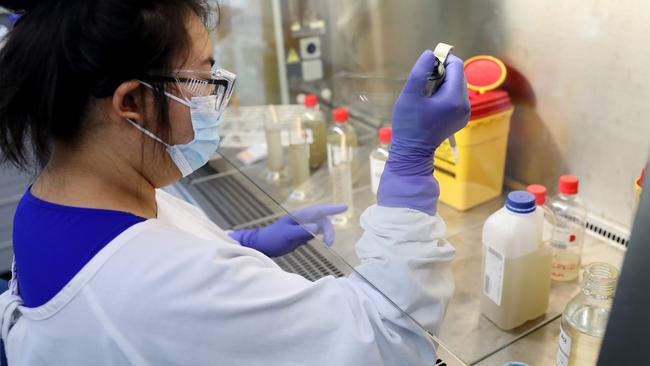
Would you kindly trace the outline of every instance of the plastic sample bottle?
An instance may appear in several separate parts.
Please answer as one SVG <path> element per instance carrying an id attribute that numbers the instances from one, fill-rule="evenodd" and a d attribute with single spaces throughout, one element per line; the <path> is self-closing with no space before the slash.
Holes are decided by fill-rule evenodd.
<path id="1" fill-rule="evenodd" d="M 310 145 L 308 142 L 308 134 L 301 122 L 302 118 L 297 116 L 295 124 L 290 132 L 289 138 L 290 146 L 290 159 L 292 179 L 292 186 L 294 189 L 289 198 L 292 201 L 306 201 L 311 200 L 310 173 L 309 165 L 310 153 Z"/>
<path id="2" fill-rule="evenodd" d="M 358 168 L 359 164 L 358 153 L 358 142 L 356 132 L 353 126 L 348 122 L 349 116 L 348 108 L 338 108 L 333 110 L 334 125 L 329 129 L 327 141 L 328 149 L 328 159 L 334 159 L 335 162 L 342 155 L 341 150 L 341 135 L 346 135 L 346 147 L 349 151 L 349 154 L 351 159 L 352 179 L 354 185 L 359 179 L 359 173 Z"/>
<path id="3" fill-rule="evenodd" d="M 331 218 L 332 223 L 337 226 L 347 226 L 353 215 L 353 188 L 352 173 L 353 149 L 350 145 L 350 135 L 348 135 L 349 129 L 345 128 L 347 124 L 340 122 L 329 130 L 327 147 L 328 157 L 328 165 L 332 182 L 333 202 L 345 204 L 349 207 L 347 211 Z M 342 111 L 334 110 L 335 119 L 338 111 L 338 120 L 342 121 L 342 115 L 345 114 L 345 121 L 347 121 L 347 110 Z M 353 135 L 355 145 L 356 143 L 356 135 Z"/>
<path id="4" fill-rule="evenodd" d="M 317 96 L 313 94 L 307 94 L 304 99 L 305 110 L 302 115 L 302 125 L 305 130 L 310 141 L 309 149 L 310 153 L 309 158 L 309 166 L 313 169 L 319 168 L 325 161 L 327 157 L 326 144 L 326 124 L 324 115 L 319 109 Z"/>
<path id="5" fill-rule="evenodd" d="M 284 149 L 282 143 L 282 139 L 283 125 L 273 121 L 268 121 L 265 125 L 265 134 L 267 146 L 267 166 L 269 171 L 267 179 L 270 181 L 275 181 L 283 179 L 283 171 L 285 167 L 284 156 Z"/>
<path id="6" fill-rule="evenodd" d="M 546 205 L 547 194 L 547 190 L 545 186 L 538 184 L 532 184 L 527 187 L 527 191 L 535 196 L 535 200 L 538 208 L 540 209 L 544 216 L 544 221 L 542 235 L 542 242 L 550 248 L 550 241 L 553 229 L 555 225 L 556 220 L 553 212 L 550 207 Z"/>
<path id="7" fill-rule="evenodd" d="M 579 182 L 577 177 L 569 175 L 560 177 L 558 188 L 558 194 L 552 202 L 551 207 L 556 219 L 556 224 L 553 229 L 551 238 L 552 256 L 552 270 L 551 275 L 554 280 L 563 281 L 570 281 L 575 279 L 578 275 L 581 262 L 581 257 L 585 231 L 585 223 L 587 211 L 583 202 L 578 195 L 578 186 Z"/>
<path id="8" fill-rule="evenodd" d="M 585 268 L 584 277 L 581 290 L 567 305 L 562 316 L 558 350 L 556 360 L 556 364 L 560 366 L 596 365 L 602 340 L 604 336 L 618 277 L 618 270 L 609 264 L 596 262 L 589 265 Z"/>
<path id="9" fill-rule="evenodd" d="M 544 314 L 548 305 L 550 290 L 550 268 L 551 256 L 549 250 L 542 244 L 543 214 L 536 206 L 534 196 L 527 191 L 514 191 L 508 195 L 506 205 L 488 218 L 483 228 L 482 292 L 480 298 L 482 313 L 502 330 L 512 329 Z"/>
<path id="10" fill-rule="evenodd" d="M 370 154 L 370 163 L 371 185 L 372 192 L 376 195 L 381 177 L 388 157 L 392 135 L 392 129 L 389 127 L 384 127 L 379 129 L 379 146 L 372 150 Z"/>

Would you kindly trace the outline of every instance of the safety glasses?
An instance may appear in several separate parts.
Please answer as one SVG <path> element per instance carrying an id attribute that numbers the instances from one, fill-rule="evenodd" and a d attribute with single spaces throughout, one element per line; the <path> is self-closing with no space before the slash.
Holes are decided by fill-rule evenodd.
<path id="1" fill-rule="evenodd" d="M 224 69 L 216 68 L 210 71 L 200 70 L 175 70 L 170 74 L 159 73 L 154 71 L 148 73 L 141 78 L 143 81 L 158 82 L 175 83 L 181 98 L 189 104 L 192 97 L 201 97 L 216 96 L 216 100 L 215 109 L 221 113 L 225 110 L 232 95 L 234 85 L 236 78 L 235 74 Z"/>

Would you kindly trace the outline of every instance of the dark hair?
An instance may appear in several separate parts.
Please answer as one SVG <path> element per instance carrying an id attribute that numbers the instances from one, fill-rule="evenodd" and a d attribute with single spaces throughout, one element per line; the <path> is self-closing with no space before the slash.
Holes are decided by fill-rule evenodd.
<path id="1" fill-rule="evenodd" d="M 186 26 L 187 16 L 193 12 L 207 25 L 211 19 L 209 5 L 203 0 L 40 0 L 25 12 L 7 36 L 5 45 L 0 52 L 0 162 L 8 161 L 21 168 L 29 167 L 33 158 L 42 168 L 49 159 L 53 142 L 75 143 L 82 133 L 85 112 L 91 99 L 111 96 L 119 85 L 125 81 L 141 77 L 149 70 L 170 70 L 173 62 L 189 52 L 190 39 Z M 157 83 L 154 94 L 155 108 L 159 122 L 158 130 L 164 136 L 169 127 L 167 103 L 164 93 L 165 86 Z"/>

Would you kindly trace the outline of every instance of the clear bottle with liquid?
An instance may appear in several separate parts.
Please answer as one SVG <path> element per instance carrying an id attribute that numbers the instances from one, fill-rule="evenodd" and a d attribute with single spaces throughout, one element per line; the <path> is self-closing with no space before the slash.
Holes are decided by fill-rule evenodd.
<path id="1" fill-rule="evenodd" d="M 483 280 L 480 301 L 482 313 L 502 330 L 510 330 L 544 314 L 548 307 L 550 291 L 550 268 L 551 257 L 550 252 L 542 241 L 543 214 L 536 206 L 534 196 L 528 192 L 516 191 L 508 194 L 506 205 L 489 217 L 484 225 L 482 239 L 483 244 L 482 251 L 483 256 L 482 267 Z"/>
<path id="2" fill-rule="evenodd" d="M 372 191 L 376 196 L 381 176 L 388 158 L 392 136 L 392 129 L 389 127 L 384 127 L 379 129 L 379 146 L 372 150 L 370 154 L 370 163 L 371 185 Z"/>
<path id="3" fill-rule="evenodd" d="M 605 332 L 618 277 L 618 270 L 609 264 L 597 262 L 589 265 L 585 268 L 581 291 L 568 303 L 562 315 L 561 326 L 556 362 L 557 366 L 573 366 L 596 365 L 601 345 Z"/>
<path id="4" fill-rule="evenodd" d="M 332 223 L 337 226 L 348 226 L 353 215 L 353 209 L 354 205 L 353 198 L 353 183 L 352 179 L 353 159 L 353 148 L 351 145 L 350 135 L 348 135 L 349 130 L 340 122 L 331 128 L 328 134 L 328 142 L 327 146 L 328 158 L 328 166 L 332 182 L 332 186 L 333 202 L 347 205 L 349 210 L 331 218 Z M 353 135 L 355 144 L 356 146 L 356 135 Z M 338 112 L 340 115 L 344 112 Z M 335 116 L 337 115 L 336 109 Z"/>
<path id="5" fill-rule="evenodd" d="M 302 115 L 302 124 L 310 141 L 309 149 L 310 153 L 309 158 L 309 166 L 313 169 L 317 169 L 324 163 L 327 158 L 326 141 L 327 129 L 324 115 L 319 109 L 317 96 L 313 94 L 307 94 L 304 99 L 305 110 Z"/>
<path id="6" fill-rule="evenodd" d="M 265 122 L 265 133 L 267 148 L 267 170 L 264 175 L 266 179 L 271 182 L 275 182 L 284 181 L 288 178 L 285 171 L 285 167 L 283 139 L 282 137 L 286 130 L 284 125 L 280 123 L 274 109 L 273 109 Z"/>
<path id="7" fill-rule="evenodd" d="M 334 125 L 329 129 L 327 139 L 328 159 L 332 159 L 337 160 L 340 155 L 341 157 L 341 135 L 345 135 L 346 147 L 349 151 L 352 174 L 352 181 L 355 185 L 359 179 L 359 174 L 358 141 L 355 129 L 349 122 L 349 113 L 347 108 L 336 108 L 333 112 Z"/>
<path id="8" fill-rule="evenodd" d="M 553 229 L 551 238 L 552 258 L 552 269 L 551 276 L 554 280 L 561 281 L 571 281 L 577 278 L 579 272 L 585 232 L 585 224 L 587 213 L 584 203 L 578 195 L 578 188 L 579 182 L 577 177 L 568 175 L 560 177 L 558 188 L 558 194 L 551 204 L 551 208 L 555 216 L 556 223 Z"/>

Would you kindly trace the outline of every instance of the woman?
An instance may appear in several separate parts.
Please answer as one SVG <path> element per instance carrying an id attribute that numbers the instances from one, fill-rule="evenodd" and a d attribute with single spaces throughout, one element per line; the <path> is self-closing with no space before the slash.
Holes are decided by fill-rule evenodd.
<path id="1" fill-rule="evenodd" d="M 201 0 L 44 0 L 21 4 L 25 14 L 10 33 L 0 54 L 0 148 L 4 159 L 24 168 L 37 161 L 44 167 L 21 201 L 14 217 L 15 270 L 10 290 L 1 295 L 2 335 L 10 365 L 181 365 L 396 365 L 430 365 L 435 360 L 432 347 L 417 327 L 357 274 L 344 278 L 326 277 L 314 282 L 281 270 L 268 256 L 281 255 L 304 243 L 310 235 L 288 217 L 264 229 L 232 233 L 231 237 L 204 216 L 200 210 L 159 190 L 202 166 L 218 147 L 220 116 L 229 99 L 235 75 L 213 67 L 207 25 L 209 9 Z M 461 60 L 451 57 L 447 65 L 447 79 L 433 99 L 422 96 L 426 74 L 434 67 L 430 50 L 420 57 L 394 108 L 394 144 L 379 190 L 378 204 L 367 209 L 361 218 L 365 234 L 356 246 L 362 264 L 356 270 L 432 332 L 437 331 L 453 288 L 449 266 L 455 250 L 443 238 L 445 225 L 435 214 L 438 193 L 431 162 L 435 147 L 466 124 L 469 110 Z M 326 217 L 346 208 L 334 205 L 304 210 L 297 215 L 313 231 L 324 231 L 326 243 L 333 239 Z"/>

